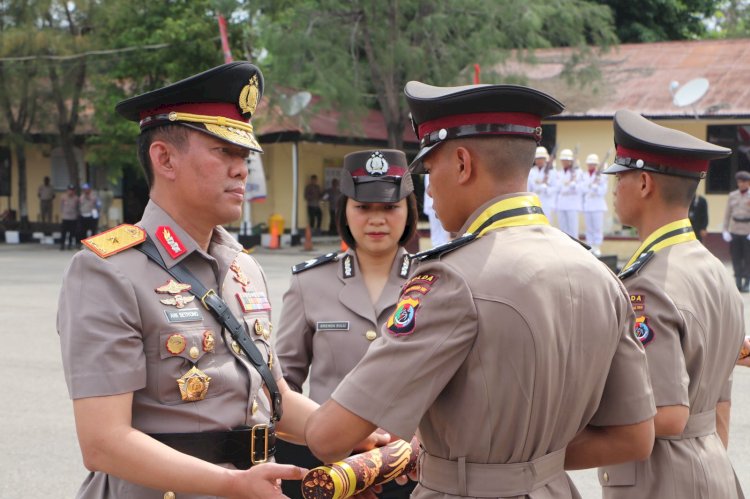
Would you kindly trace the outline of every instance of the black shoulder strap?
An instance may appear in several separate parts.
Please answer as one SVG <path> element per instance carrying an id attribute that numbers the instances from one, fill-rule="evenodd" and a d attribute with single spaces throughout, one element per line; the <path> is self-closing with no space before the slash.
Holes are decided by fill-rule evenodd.
<path id="1" fill-rule="evenodd" d="M 331 252 L 324 255 L 297 264 L 292 267 L 292 273 L 296 274 L 301 272 L 328 262 L 335 261 L 338 259 L 338 254 L 334 252 Z"/>
<path id="2" fill-rule="evenodd" d="M 642 253 L 631 266 L 621 272 L 618 276 L 621 281 L 633 275 L 641 269 L 653 256 L 655 254 L 654 251 L 647 251 Z"/>
<path id="3" fill-rule="evenodd" d="M 198 298 L 206 309 L 212 312 L 220 323 L 227 329 L 240 346 L 256 369 L 260 374 L 268 389 L 272 399 L 272 422 L 278 422 L 282 415 L 282 398 L 277 385 L 269 368 L 258 349 L 246 333 L 244 328 L 232 313 L 224 300 L 212 289 L 208 289 L 187 269 L 178 264 L 171 268 L 167 267 L 152 240 L 147 236 L 146 240 L 136 248 L 167 272 L 179 282 L 191 285 L 190 293 Z"/>
<path id="4" fill-rule="evenodd" d="M 469 233 L 445 243 L 424 251 L 414 254 L 412 260 L 423 261 L 436 257 L 454 250 L 476 239 L 476 233 Z"/>

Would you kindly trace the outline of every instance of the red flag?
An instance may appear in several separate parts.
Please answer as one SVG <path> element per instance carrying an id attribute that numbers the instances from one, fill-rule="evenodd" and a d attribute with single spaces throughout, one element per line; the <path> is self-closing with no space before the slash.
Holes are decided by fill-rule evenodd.
<path id="1" fill-rule="evenodd" d="M 226 21 L 223 15 L 219 14 L 218 16 L 218 20 L 222 49 L 224 56 L 225 63 L 229 63 L 233 61 L 233 60 L 229 46 L 226 25 Z"/>

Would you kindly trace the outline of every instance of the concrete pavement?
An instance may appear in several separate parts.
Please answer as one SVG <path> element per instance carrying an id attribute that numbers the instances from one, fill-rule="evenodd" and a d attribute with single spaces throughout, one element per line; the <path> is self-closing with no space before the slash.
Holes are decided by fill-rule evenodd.
<path id="1" fill-rule="evenodd" d="M 55 319 L 61 277 L 73 253 L 59 251 L 56 247 L 36 244 L 10 245 L 0 243 L 0 344 L 6 355 L 1 370 L 5 395 L 0 403 L 0 417 L 4 431 L 0 437 L 0 499 L 38 498 L 72 498 L 85 475 L 77 443 L 71 405 L 63 377 Z M 730 455 L 744 489 L 750 493 L 750 368 L 736 368 L 735 374 L 730 442 Z M 288 285 L 291 265 L 337 248 L 330 246 L 318 246 L 311 254 L 294 247 L 274 251 L 260 249 L 255 253 L 269 280 L 271 303 L 275 310 L 281 310 L 282 296 Z M 602 497 L 593 469 L 571 474 L 585 499 Z M 746 321 L 750 318 L 750 295 L 744 294 Z M 279 313 L 275 312 L 274 317 L 278 322 Z"/>

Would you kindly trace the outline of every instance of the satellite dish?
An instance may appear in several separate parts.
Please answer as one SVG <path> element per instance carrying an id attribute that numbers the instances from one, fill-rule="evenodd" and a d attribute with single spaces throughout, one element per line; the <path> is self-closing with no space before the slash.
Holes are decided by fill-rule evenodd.
<path id="1" fill-rule="evenodd" d="M 293 116 L 301 112 L 304 108 L 308 106 L 312 97 L 311 93 L 306 91 L 302 91 L 289 96 L 282 95 L 282 100 L 281 104 L 284 112 L 287 116 Z"/>
<path id="2" fill-rule="evenodd" d="M 673 104 L 679 107 L 683 107 L 692 105 L 698 102 L 707 92 L 710 85 L 708 80 L 704 78 L 696 78 L 677 88 L 673 95 Z"/>

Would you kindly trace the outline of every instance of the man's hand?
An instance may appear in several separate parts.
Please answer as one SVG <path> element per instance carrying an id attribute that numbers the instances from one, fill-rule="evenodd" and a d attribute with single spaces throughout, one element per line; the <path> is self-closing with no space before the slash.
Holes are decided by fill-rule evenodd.
<path id="1" fill-rule="evenodd" d="M 736 363 L 738 365 L 750 367 L 750 337 L 745 337 L 741 350 L 739 357 Z"/>
<path id="2" fill-rule="evenodd" d="M 392 438 L 390 434 L 381 429 L 377 429 L 353 447 L 353 453 L 362 453 L 385 445 L 398 438 Z"/>
<path id="3" fill-rule="evenodd" d="M 732 238 L 731 234 L 727 231 L 723 231 L 722 233 L 722 237 L 724 241 L 728 243 L 731 242 Z"/>
<path id="4" fill-rule="evenodd" d="M 265 463 L 254 466 L 248 470 L 240 471 L 233 471 L 230 499 L 265 499 L 286 498 L 281 489 L 281 480 L 302 480 L 308 470 L 296 466 L 273 463 Z"/>

